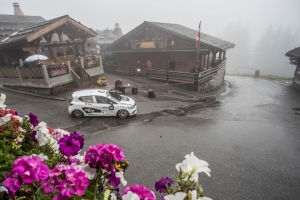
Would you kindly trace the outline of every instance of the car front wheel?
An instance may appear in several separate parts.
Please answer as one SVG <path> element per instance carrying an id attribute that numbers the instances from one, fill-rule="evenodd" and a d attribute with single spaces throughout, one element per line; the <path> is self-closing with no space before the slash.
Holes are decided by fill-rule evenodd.
<path id="1" fill-rule="evenodd" d="M 119 109 L 118 116 L 118 117 L 122 118 L 126 118 L 129 114 L 127 110 L 122 110 L 124 109 L 120 110 Z"/>
<path id="2" fill-rule="evenodd" d="M 72 113 L 72 116 L 75 118 L 82 118 L 84 115 L 82 111 L 78 110 L 74 110 Z"/>

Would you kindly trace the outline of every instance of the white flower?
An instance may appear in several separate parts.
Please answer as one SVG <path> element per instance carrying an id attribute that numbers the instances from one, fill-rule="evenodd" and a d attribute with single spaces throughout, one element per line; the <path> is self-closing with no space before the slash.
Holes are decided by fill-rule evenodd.
<path id="1" fill-rule="evenodd" d="M 6 105 L 3 104 L 6 98 L 6 95 L 1 93 L 0 100 L 0 107 L 1 109 L 5 109 Z"/>
<path id="2" fill-rule="evenodd" d="M 5 116 L 1 118 L 4 122 L 4 124 L 9 121 L 12 115 L 10 114 L 9 114 L 5 115 Z"/>
<path id="3" fill-rule="evenodd" d="M 191 152 L 191 154 L 188 154 L 184 157 L 186 158 L 182 163 L 178 163 L 176 166 L 176 168 L 179 172 L 180 171 L 180 167 L 184 173 L 187 173 L 191 175 L 192 176 L 191 180 L 198 181 L 198 173 L 203 172 L 205 172 L 209 177 L 211 171 L 208 167 L 209 165 L 206 161 L 198 159 L 194 154 L 194 152 Z"/>
<path id="4" fill-rule="evenodd" d="M 18 136 L 17 135 L 16 141 L 19 143 L 23 141 L 23 139 Z"/>
<path id="5" fill-rule="evenodd" d="M 164 199 L 167 200 L 182 200 L 188 195 L 186 193 L 182 192 L 179 192 L 175 193 L 175 195 L 172 195 L 172 194 L 164 196 Z"/>
<path id="6" fill-rule="evenodd" d="M 197 191 L 195 190 L 194 190 L 190 192 L 189 190 L 189 199 L 191 200 L 213 200 L 211 198 L 205 197 L 200 197 L 197 199 Z"/>
<path id="7" fill-rule="evenodd" d="M 47 160 L 48 160 L 48 156 L 47 156 L 42 153 L 38 155 L 36 154 L 32 154 L 32 156 L 36 156 L 40 157 L 42 161 Z"/>
<path id="8" fill-rule="evenodd" d="M 0 186 L 0 192 L 4 192 L 8 193 L 8 191 L 6 187 L 2 186 Z"/>
<path id="9" fill-rule="evenodd" d="M 44 133 L 47 134 L 49 134 L 49 129 L 48 131 L 47 124 L 44 122 L 40 122 L 38 126 L 38 130 L 39 130 Z"/>
<path id="10" fill-rule="evenodd" d="M 90 164 L 85 164 L 83 163 L 80 165 L 77 166 L 82 170 L 85 171 L 86 174 L 89 180 L 93 179 L 96 175 L 96 169 L 94 168 L 92 168 L 88 165 Z"/>
<path id="11" fill-rule="evenodd" d="M 48 140 L 45 136 L 43 132 L 39 131 L 37 131 L 35 136 L 39 143 L 39 146 L 42 146 L 46 144 Z"/>
<path id="12" fill-rule="evenodd" d="M 122 196 L 122 200 L 140 200 L 139 196 L 136 194 L 130 191 L 128 191 L 127 194 L 126 194 Z"/>
<path id="13" fill-rule="evenodd" d="M 110 196 L 111 196 L 111 200 L 117 200 L 117 198 L 115 194 L 113 193 L 111 193 Z"/>
<path id="14" fill-rule="evenodd" d="M 75 156 L 74 157 L 79 160 L 80 163 L 83 163 L 84 160 L 82 155 L 78 154 Z"/>
<path id="15" fill-rule="evenodd" d="M 128 185 L 127 184 L 127 182 L 124 178 L 124 172 L 116 172 L 116 177 L 119 177 L 121 182 L 123 185 L 124 186 Z"/>
<path id="16" fill-rule="evenodd" d="M 57 142 L 57 141 L 50 137 L 47 139 L 50 140 L 50 143 L 49 143 L 52 149 L 58 152 L 59 150 L 59 146 Z"/>
<path id="17" fill-rule="evenodd" d="M 19 116 L 14 116 L 15 120 L 16 118 L 21 124 L 23 120 L 23 118 Z"/>
<path id="18" fill-rule="evenodd" d="M 24 132 L 22 133 L 26 132 L 22 127 L 19 127 L 18 130 L 20 132 Z"/>

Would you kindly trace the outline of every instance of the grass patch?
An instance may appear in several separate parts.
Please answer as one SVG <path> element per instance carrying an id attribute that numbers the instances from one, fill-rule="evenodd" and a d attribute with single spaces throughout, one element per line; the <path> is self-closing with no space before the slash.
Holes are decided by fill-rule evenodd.
<path id="1" fill-rule="evenodd" d="M 260 75 L 259 78 L 268 79 L 277 80 L 288 81 L 292 81 L 293 78 L 290 78 L 278 76 L 270 75 Z M 249 77 L 254 77 L 254 75 L 250 74 L 227 74 L 226 72 L 226 75 L 230 76 L 234 76 Z"/>

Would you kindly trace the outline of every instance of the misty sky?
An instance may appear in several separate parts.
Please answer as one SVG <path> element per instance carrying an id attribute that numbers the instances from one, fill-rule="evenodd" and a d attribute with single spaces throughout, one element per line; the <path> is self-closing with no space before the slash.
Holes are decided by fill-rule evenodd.
<path id="1" fill-rule="evenodd" d="M 200 20 L 202 21 L 202 31 L 211 35 L 216 35 L 227 26 L 238 22 L 248 27 L 254 34 L 258 34 L 264 31 L 264 28 L 272 24 L 276 27 L 280 25 L 286 26 L 287 25 L 294 26 L 299 24 L 300 15 L 299 11 L 300 5 L 300 0 L 180 0 L 106 0 L 0 0 L 0 14 L 13 14 L 12 2 L 18 2 L 25 15 L 35 15 L 44 17 L 47 20 L 68 14 L 76 20 L 80 21 L 87 26 L 94 29 L 98 29 L 113 28 L 115 23 L 118 22 L 124 33 L 129 31 L 145 21 L 151 21 L 171 23 L 178 23 L 196 30 Z"/>
<path id="2" fill-rule="evenodd" d="M 126 33 L 145 21 L 152 21 L 170 23 L 177 23 L 190 28 L 197 30 L 200 19 L 202 22 L 202 26 L 201 31 L 208 34 L 219 37 L 224 40 L 220 35 L 224 29 L 230 25 L 234 26 L 238 23 L 244 27 L 248 27 L 251 42 L 250 45 L 254 44 L 271 24 L 275 29 L 280 26 L 284 28 L 289 27 L 294 31 L 300 27 L 299 21 L 300 17 L 300 0 L 179 0 L 89 0 L 0 0 L 0 14 L 13 14 L 13 2 L 18 2 L 22 10 L 25 15 L 32 15 L 41 16 L 47 20 L 68 14 L 69 16 L 91 28 L 102 30 L 106 28 L 113 29 L 117 22 L 122 29 L 123 33 Z M 300 45 L 300 41 L 296 41 L 295 47 Z"/>

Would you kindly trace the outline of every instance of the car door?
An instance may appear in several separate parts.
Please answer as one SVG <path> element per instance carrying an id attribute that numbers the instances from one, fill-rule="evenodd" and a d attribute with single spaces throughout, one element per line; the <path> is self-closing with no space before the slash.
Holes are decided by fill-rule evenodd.
<path id="1" fill-rule="evenodd" d="M 86 115 L 92 116 L 93 115 L 97 115 L 97 111 L 95 103 L 95 100 L 93 96 L 83 96 L 78 99 L 82 102 L 81 104 L 83 105 L 80 105 L 82 110 L 84 111 Z"/>
<path id="2" fill-rule="evenodd" d="M 107 97 L 99 96 L 95 96 L 95 99 L 97 103 L 97 109 L 101 110 L 101 115 L 104 116 L 110 116 L 114 115 L 114 111 L 113 108 L 112 110 L 113 106 L 111 106 L 109 99 L 105 98 Z"/>

